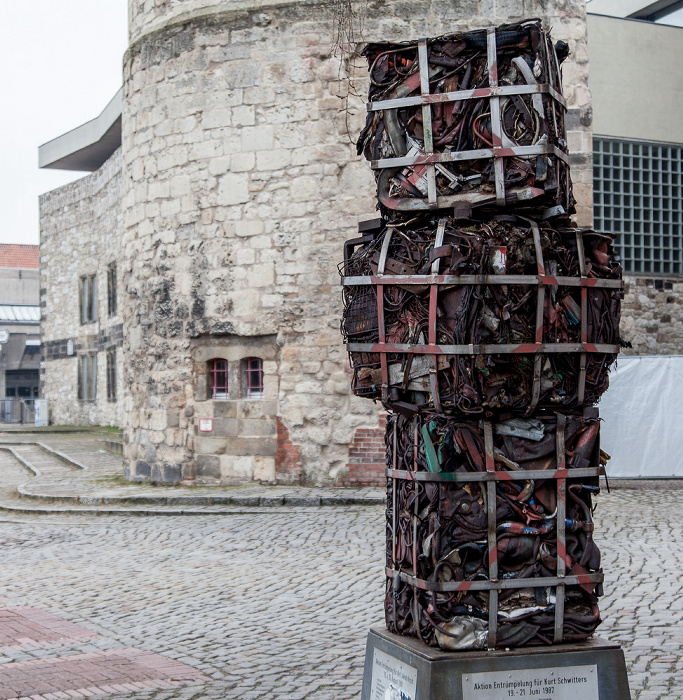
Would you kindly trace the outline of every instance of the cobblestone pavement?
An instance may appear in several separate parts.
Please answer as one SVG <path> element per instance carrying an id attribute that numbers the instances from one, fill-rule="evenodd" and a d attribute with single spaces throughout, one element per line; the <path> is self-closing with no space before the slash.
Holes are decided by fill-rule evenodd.
<path id="1" fill-rule="evenodd" d="M 381 506 L 328 508 L 260 508 L 225 516 L 198 518 L 151 518 L 79 515 L 0 515 L 0 597 L 0 606 L 37 608 L 97 632 L 99 636 L 36 649 L 4 649 L 0 662 L 9 663 L 135 648 L 163 655 L 201 671 L 211 680 L 171 689 L 116 692 L 110 698 L 205 698 L 345 700 L 360 696 L 365 636 L 369 626 L 382 617 L 383 513 Z M 599 497 L 596 527 L 604 558 L 606 579 L 601 636 L 624 644 L 634 700 L 671 700 L 683 698 L 683 581 L 679 570 L 683 555 L 683 492 L 662 490 L 618 491 Z"/>

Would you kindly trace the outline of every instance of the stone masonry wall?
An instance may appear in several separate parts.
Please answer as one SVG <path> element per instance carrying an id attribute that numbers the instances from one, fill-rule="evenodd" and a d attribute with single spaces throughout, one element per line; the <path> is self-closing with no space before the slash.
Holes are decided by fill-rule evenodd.
<path id="1" fill-rule="evenodd" d="M 656 278 L 625 275 L 625 297 L 622 308 L 621 336 L 632 344 L 634 348 L 622 350 L 626 355 L 683 354 L 683 281 L 679 278 Z"/>
<path id="2" fill-rule="evenodd" d="M 51 424 L 86 425 L 123 425 L 122 401 L 107 401 L 106 354 L 107 349 L 117 348 L 116 358 L 117 396 L 122 397 L 124 360 L 121 348 L 123 336 L 121 312 L 109 318 L 107 311 L 107 264 L 119 260 L 122 229 L 121 200 L 122 183 L 121 168 L 121 152 L 117 151 L 97 172 L 40 196 L 41 237 L 40 241 L 41 333 L 42 352 L 41 369 L 41 396 L 48 400 Z M 85 353 L 97 353 L 97 399 L 93 401 L 78 401 L 78 356 Z M 79 280 L 81 276 L 96 274 L 97 294 L 97 322 L 82 325 L 80 321 Z M 123 294 L 123 284 L 119 266 L 118 293 L 120 310 Z"/>
<path id="3" fill-rule="evenodd" d="M 130 280 L 124 314 L 126 361 L 126 454 L 132 479 L 154 472 L 160 480 L 233 478 L 237 441 L 226 439 L 222 460 L 195 459 L 204 450 L 197 431 L 200 373 L 193 359 L 193 343 L 240 345 L 240 338 L 275 337 L 271 369 L 279 381 L 273 415 L 279 419 L 277 435 L 287 435 L 291 454 L 299 456 L 302 478 L 308 483 L 332 483 L 349 462 L 349 447 L 358 428 L 378 428 L 378 406 L 350 396 L 348 367 L 339 332 L 341 295 L 336 267 L 341 260 L 344 240 L 355 235 L 357 220 L 374 210 L 374 183 L 369 166 L 356 156 L 352 142 L 365 120 L 363 100 L 352 98 L 346 111 L 347 82 L 341 78 L 352 72 L 359 95 L 366 91 L 365 66 L 351 67 L 345 58 L 331 55 L 335 32 L 334 3 L 312 0 L 301 2 L 223 2 L 204 0 L 131 0 L 131 44 L 124 61 L 123 178 L 124 246 L 122 273 Z M 563 0 L 440 0 L 400 1 L 368 2 L 362 40 L 404 39 L 469 29 L 531 16 L 545 16 L 556 37 L 568 40 L 574 55 L 565 66 L 566 95 L 572 107 L 569 118 L 571 145 L 577 149 L 573 174 L 583 222 L 590 221 L 590 105 L 584 4 Z M 254 464 L 240 478 L 258 478 Z M 275 463 L 275 480 L 287 470 Z M 272 474 L 270 463 L 260 474 Z"/>

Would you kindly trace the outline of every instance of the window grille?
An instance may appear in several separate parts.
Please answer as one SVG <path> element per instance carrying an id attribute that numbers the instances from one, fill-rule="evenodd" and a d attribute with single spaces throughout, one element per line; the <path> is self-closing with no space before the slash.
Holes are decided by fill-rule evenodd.
<path id="1" fill-rule="evenodd" d="M 97 393 L 97 354 L 79 356 L 78 361 L 78 398 L 81 400 L 95 400 Z"/>
<path id="2" fill-rule="evenodd" d="M 115 316 L 117 312 L 117 278 L 116 274 L 117 272 L 116 263 L 114 261 L 108 265 L 107 274 L 108 313 L 109 317 Z"/>
<path id="3" fill-rule="evenodd" d="M 214 359 L 209 361 L 209 398 L 216 399 L 228 399 L 228 372 L 227 361 L 223 359 Z"/>
<path id="4" fill-rule="evenodd" d="M 116 401 L 117 397 L 116 390 L 116 350 L 112 349 L 107 352 L 107 397 L 108 401 Z"/>
<path id="5" fill-rule="evenodd" d="M 80 278 L 80 320 L 81 324 L 86 324 L 97 320 L 97 305 L 96 278 L 95 274 L 88 276 L 84 276 Z"/>
<path id="6" fill-rule="evenodd" d="M 624 270 L 630 272 L 683 275 L 682 184 L 683 150 L 680 146 L 594 137 L 594 224 L 597 231 L 617 234 L 615 246 L 620 255 Z"/>
<path id="7" fill-rule="evenodd" d="M 243 393 L 246 398 L 263 398 L 263 363 L 261 358 L 251 357 L 242 360 L 243 389 Z"/>

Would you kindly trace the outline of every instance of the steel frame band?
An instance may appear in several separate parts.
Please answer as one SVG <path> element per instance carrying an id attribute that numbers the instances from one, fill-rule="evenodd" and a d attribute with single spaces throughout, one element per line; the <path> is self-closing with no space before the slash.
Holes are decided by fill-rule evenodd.
<path id="1" fill-rule="evenodd" d="M 456 472 L 436 473 L 424 471 L 416 472 L 385 467 L 385 475 L 389 478 L 407 481 L 442 482 L 448 483 L 459 482 L 486 482 L 539 480 L 558 479 L 595 478 L 605 475 L 604 467 L 597 467 L 544 470 L 495 471 L 475 472 Z"/>
<path id="2" fill-rule="evenodd" d="M 505 97 L 538 94 L 548 94 L 566 110 L 567 104 L 564 98 L 550 84 L 540 84 L 534 85 L 521 84 L 516 85 L 481 88 L 426 95 L 418 95 L 401 98 L 395 98 L 387 100 L 373 101 L 367 104 L 367 112 L 378 111 L 431 104 L 497 97 Z"/>
<path id="3" fill-rule="evenodd" d="M 495 581 L 488 580 L 436 582 L 419 579 L 403 571 L 397 570 L 391 567 L 385 567 L 386 576 L 393 578 L 397 576 L 404 582 L 416 589 L 433 592 L 488 591 L 495 591 L 526 588 L 539 588 L 554 587 L 560 585 L 584 585 L 588 583 L 604 583 L 604 574 L 600 573 L 575 575 L 569 575 L 561 577 L 541 577 L 518 579 L 503 579 Z"/>
<path id="4" fill-rule="evenodd" d="M 478 355 L 482 354 L 495 355 L 518 354 L 553 354 L 560 353 L 619 354 L 619 345 L 607 344 L 577 343 L 532 343 L 508 344 L 426 345 L 376 343 L 347 343 L 347 352 L 378 353 L 450 355 Z"/>
<path id="5" fill-rule="evenodd" d="M 377 285 L 396 286 L 441 285 L 518 285 L 541 286 L 558 286 L 613 289 L 624 289 L 624 280 L 578 277 L 565 277 L 544 275 L 437 275 L 433 274 L 423 275 L 377 275 L 368 276 L 348 276 L 342 278 L 342 286 L 362 286 Z"/>
<path id="6" fill-rule="evenodd" d="M 510 146 L 506 147 L 500 146 L 490 148 L 451 152 L 435 153 L 429 152 L 412 156 L 406 156 L 380 159 L 371 161 L 371 169 L 381 169 L 419 165 L 426 165 L 493 158 L 514 157 L 531 157 L 541 155 L 554 155 L 569 165 L 569 156 L 552 144 L 529 146 Z"/>

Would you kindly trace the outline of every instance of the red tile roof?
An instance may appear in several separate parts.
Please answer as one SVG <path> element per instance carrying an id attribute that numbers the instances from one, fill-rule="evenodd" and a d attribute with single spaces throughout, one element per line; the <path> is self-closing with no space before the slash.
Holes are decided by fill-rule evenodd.
<path id="1" fill-rule="evenodd" d="M 0 267 L 9 268 L 35 269 L 39 268 L 39 245 L 0 244 Z"/>

